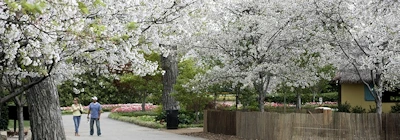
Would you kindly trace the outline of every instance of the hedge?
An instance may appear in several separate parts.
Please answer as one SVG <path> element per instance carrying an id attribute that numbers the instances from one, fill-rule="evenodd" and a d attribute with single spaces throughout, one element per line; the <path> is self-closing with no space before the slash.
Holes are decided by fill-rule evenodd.
<path id="1" fill-rule="evenodd" d="M 0 130 L 7 130 L 8 128 L 8 122 L 9 124 L 8 115 L 8 108 L 7 104 L 3 104 L 1 108 L 1 112 L 0 113 L 1 113 L 0 122 Z"/>
<path id="2" fill-rule="evenodd" d="M 158 129 L 162 128 L 166 128 L 166 122 L 161 123 L 157 121 L 144 121 L 139 119 L 139 114 L 143 114 L 144 116 L 152 116 L 155 114 L 153 113 L 148 112 L 146 113 L 134 113 L 130 114 L 135 116 L 123 116 L 121 115 L 126 115 L 128 114 L 114 113 L 110 113 L 108 117 L 112 119 L 132 123 L 140 126 L 152 128 Z M 203 127 L 203 124 L 179 124 L 178 128 L 200 127 Z M 146 114 L 148 114 L 148 115 L 144 115 Z"/>

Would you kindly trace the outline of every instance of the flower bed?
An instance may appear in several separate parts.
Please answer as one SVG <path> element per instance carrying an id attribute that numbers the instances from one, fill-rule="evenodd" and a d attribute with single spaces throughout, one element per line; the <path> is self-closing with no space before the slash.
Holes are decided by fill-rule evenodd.
<path id="1" fill-rule="evenodd" d="M 111 110 L 111 112 L 116 113 L 125 113 L 130 112 L 141 111 L 142 109 L 142 105 L 140 104 L 125 104 Z M 148 111 L 155 109 L 158 106 L 156 105 L 150 104 L 146 104 L 145 106 L 145 110 Z"/>
<path id="2" fill-rule="evenodd" d="M 137 103 L 133 103 L 131 104 L 106 104 L 102 105 L 102 110 L 105 111 L 123 112 L 124 112 L 141 111 L 141 104 Z M 150 104 L 146 104 L 146 110 L 151 110 L 157 107 L 156 105 Z M 73 109 L 69 106 L 65 107 L 60 107 L 61 111 L 69 111 Z M 85 110 L 88 110 L 88 106 L 83 106 L 84 111 Z"/>

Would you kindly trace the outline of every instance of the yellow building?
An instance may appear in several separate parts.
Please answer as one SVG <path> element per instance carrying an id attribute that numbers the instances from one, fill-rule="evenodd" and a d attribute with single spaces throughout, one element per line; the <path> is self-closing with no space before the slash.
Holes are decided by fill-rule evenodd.
<path id="1" fill-rule="evenodd" d="M 350 103 L 351 107 L 360 106 L 368 111 L 370 108 L 375 108 L 376 104 L 375 103 L 375 99 L 373 95 L 368 88 L 363 82 L 360 77 L 362 77 L 364 81 L 368 83 L 372 83 L 372 79 L 370 75 L 371 75 L 369 71 L 360 71 L 360 74 L 354 71 L 345 70 L 347 71 L 339 71 L 336 76 L 334 80 L 336 80 L 339 84 L 339 104 L 344 104 L 345 102 Z M 391 109 L 391 106 L 395 105 L 396 102 L 400 102 L 400 90 L 395 91 L 387 91 L 383 93 L 382 100 L 382 109 L 383 113 L 389 113 Z"/>

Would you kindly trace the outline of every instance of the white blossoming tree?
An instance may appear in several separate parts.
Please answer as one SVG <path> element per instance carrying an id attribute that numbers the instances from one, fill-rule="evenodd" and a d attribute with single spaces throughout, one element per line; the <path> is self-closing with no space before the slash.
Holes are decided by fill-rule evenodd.
<path id="1" fill-rule="evenodd" d="M 96 72 L 100 74 L 121 69 L 127 62 L 135 66 L 130 68 L 137 75 L 145 75 L 154 72 L 158 67 L 157 63 L 146 61 L 139 51 L 151 49 L 166 53 L 165 49 L 159 47 L 158 42 L 166 42 L 160 36 L 165 35 L 161 29 L 152 27 L 156 25 L 169 23 L 180 17 L 175 14 L 186 6 L 172 1 L 165 3 L 158 3 L 154 1 L 116 1 L 112 0 L 78 1 L 73 0 L 49 1 L 36 0 L 22 1 L 7 0 L 0 3 L 0 46 L 1 79 L 9 83 L 2 82 L 2 87 L 12 87 L 7 96 L 0 98 L 2 103 L 26 91 L 31 115 L 31 126 L 33 134 L 33 139 L 65 139 L 60 110 L 56 85 L 65 80 L 74 79 L 74 75 L 90 71 Z M 170 28 L 162 26 L 166 33 L 171 33 Z"/>
<path id="2" fill-rule="evenodd" d="M 211 84 L 226 81 L 231 81 L 235 83 L 242 83 L 244 87 L 249 86 L 255 88 L 259 96 L 259 107 L 260 111 L 264 111 L 264 101 L 265 95 L 273 90 L 278 83 L 285 82 L 289 83 L 292 87 L 305 87 L 312 86 L 318 78 L 316 74 L 317 66 L 326 62 L 323 57 L 324 48 L 318 48 L 318 44 L 314 40 L 313 30 L 314 26 L 308 24 L 308 14 L 309 10 L 307 2 L 287 1 L 265 1 L 253 0 L 251 1 L 220 1 L 210 4 L 208 19 L 209 18 L 206 37 L 198 39 L 201 40 L 208 40 L 202 42 L 198 49 L 200 54 L 204 55 L 205 59 L 209 59 L 216 62 L 216 66 L 209 71 L 206 76 L 197 76 L 202 82 Z M 309 60 L 300 63 L 299 57 L 304 57 Z M 312 55 L 316 56 L 310 57 Z"/>
<path id="3" fill-rule="evenodd" d="M 337 56 L 341 61 L 338 65 L 339 69 L 351 69 L 357 72 L 359 81 L 362 81 L 369 89 L 375 99 L 377 113 L 381 116 L 382 112 L 382 93 L 386 90 L 392 90 L 399 87 L 400 81 L 400 28 L 399 9 L 400 5 L 397 1 L 383 0 L 360 0 L 352 1 L 343 0 L 339 1 L 317 1 L 313 4 L 316 6 L 316 11 L 319 15 L 319 19 L 327 32 L 327 40 L 332 45 L 337 47 Z"/>

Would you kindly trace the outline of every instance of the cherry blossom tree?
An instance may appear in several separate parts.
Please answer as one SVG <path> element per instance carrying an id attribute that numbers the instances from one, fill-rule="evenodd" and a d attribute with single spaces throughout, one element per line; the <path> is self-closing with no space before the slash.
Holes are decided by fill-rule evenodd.
<path id="1" fill-rule="evenodd" d="M 338 64 L 339 69 L 350 69 L 356 72 L 357 78 L 368 87 L 375 99 L 377 113 L 381 116 L 382 112 L 382 95 L 383 91 L 399 88 L 400 66 L 400 19 L 398 18 L 400 5 L 397 1 L 383 0 L 369 0 L 365 1 L 361 0 L 353 1 L 342 0 L 338 1 L 315 1 L 316 11 L 319 15 L 319 19 L 327 32 L 327 37 L 330 44 L 337 47 L 337 55 L 341 63 Z"/>
<path id="2" fill-rule="evenodd" d="M 147 31 L 141 35 L 146 39 L 148 45 L 143 48 L 145 50 L 152 50 L 161 54 L 161 67 L 164 71 L 163 78 L 163 110 L 174 110 L 179 109 L 179 104 L 170 93 L 175 92 L 174 87 L 178 74 L 178 58 L 186 53 L 188 49 L 188 44 L 192 43 L 191 37 L 197 29 L 193 23 L 194 20 L 199 20 L 198 16 L 199 16 L 198 11 L 202 9 L 204 4 L 199 0 L 167 0 L 163 1 L 146 1 L 143 5 L 144 9 L 138 9 L 139 15 L 144 15 L 142 21 L 140 21 Z M 160 12 L 153 12 L 158 11 Z"/>
<path id="3" fill-rule="evenodd" d="M 176 13 L 188 5 L 171 1 L 163 3 L 152 1 L 117 1 L 111 0 L 103 1 L 99 0 L 91 1 L 35 1 L 20 1 L 8 0 L 0 3 L 0 29 L 0 42 L 2 47 L 0 51 L 2 79 L 10 82 L 1 86 L 9 86 L 14 85 L 13 91 L 9 91 L 8 95 L 0 99 L 2 103 L 26 91 L 28 92 L 28 102 L 32 116 L 31 125 L 34 139 L 66 139 L 61 121 L 56 85 L 65 80 L 75 79 L 74 75 L 83 73 L 87 71 L 93 71 L 100 74 L 107 73 L 111 70 L 118 70 L 125 64 L 130 63 L 135 66 L 132 71 L 137 75 L 145 75 L 154 72 L 158 67 L 157 63 L 146 61 L 139 51 L 157 49 L 161 52 L 167 52 L 163 55 L 168 57 L 168 51 L 159 46 L 160 42 L 171 45 L 162 38 L 171 42 L 167 33 L 173 33 L 168 26 L 160 26 L 159 29 L 152 26 L 171 22 L 180 17 Z M 143 34 L 147 31 L 152 33 Z M 164 35 L 168 37 L 159 37 Z"/>
<path id="4" fill-rule="evenodd" d="M 210 60 L 216 62 L 216 65 L 208 72 L 206 76 L 197 76 L 202 83 L 216 83 L 224 81 L 232 81 L 235 83 L 242 83 L 244 87 L 249 86 L 255 88 L 259 96 L 259 109 L 264 112 L 264 99 L 266 94 L 274 90 L 277 84 L 283 81 L 287 82 L 294 87 L 304 88 L 313 85 L 317 79 L 315 66 L 325 63 L 323 55 L 325 48 L 317 48 L 318 44 L 314 41 L 309 41 L 315 39 L 313 32 L 315 27 L 309 24 L 308 17 L 310 10 L 307 2 L 287 1 L 265 1 L 253 0 L 251 1 L 219 1 L 214 3 L 210 3 L 209 14 L 208 31 L 205 37 L 198 40 L 208 40 L 202 42 L 198 49 L 200 54 L 204 54 Z M 302 55 L 306 55 L 308 60 L 302 64 L 299 59 Z M 312 55 L 319 55 L 321 56 L 308 57 Z M 316 65 L 308 64 L 312 62 Z"/>

